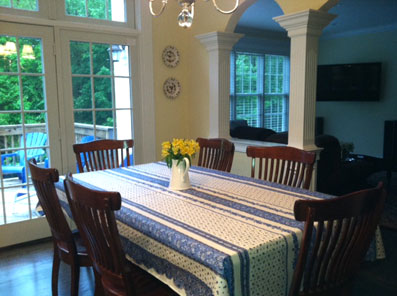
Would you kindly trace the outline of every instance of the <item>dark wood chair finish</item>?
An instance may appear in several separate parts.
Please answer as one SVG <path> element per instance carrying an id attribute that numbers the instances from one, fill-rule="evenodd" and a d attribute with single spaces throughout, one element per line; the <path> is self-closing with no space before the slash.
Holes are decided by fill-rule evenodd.
<path id="1" fill-rule="evenodd" d="M 89 255 L 94 263 L 94 267 L 101 278 L 103 287 L 106 295 L 122 295 L 157 296 L 176 295 L 172 290 L 165 285 L 137 266 L 129 263 L 122 248 L 114 212 L 120 209 L 121 205 L 121 198 L 119 192 L 108 192 L 92 190 L 81 185 L 73 181 L 72 176 L 69 174 L 64 182 L 67 196 L 78 227 L 82 234 L 83 241 L 87 244 Z"/>
<path id="2" fill-rule="evenodd" d="M 291 286 L 289 296 L 304 295 L 350 295 L 352 280 L 365 256 L 376 230 L 385 201 L 386 193 L 383 187 L 383 183 L 379 183 L 378 187 L 355 192 L 342 196 L 326 200 L 296 200 L 294 207 L 295 219 L 305 223 L 300 251 Z"/>
<path id="3" fill-rule="evenodd" d="M 204 139 L 206 138 L 197 138 L 197 142 L 199 143 L 200 149 L 198 161 L 198 166 L 223 171 L 230 172 L 232 166 L 235 148 L 234 144 L 226 139 L 220 138 Z"/>
<path id="4" fill-rule="evenodd" d="M 72 232 L 69 227 L 60 205 L 57 193 L 53 182 L 59 182 L 59 174 L 57 170 L 53 168 L 41 168 L 37 166 L 35 159 L 32 159 L 29 164 L 32 180 L 40 203 L 42 207 L 51 230 L 54 248 L 52 275 L 52 295 L 58 295 L 58 283 L 60 260 L 71 266 L 71 295 L 78 295 L 79 283 L 79 276 L 80 266 L 92 266 L 92 262 L 89 257 L 86 249 L 82 243 L 78 232 Z"/>
<path id="5" fill-rule="evenodd" d="M 252 158 L 251 173 L 251 177 L 255 178 L 255 172 L 258 171 L 257 178 L 294 187 L 309 189 L 314 165 L 316 157 L 315 153 L 302 150 L 292 147 L 285 146 L 265 147 L 248 146 L 246 152 L 247 156 Z M 259 159 L 258 169 L 256 169 L 256 159 Z"/>
<path id="6" fill-rule="evenodd" d="M 116 168 L 123 166 L 131 166 L 130 155 L 131 155 L 130 151 L 133 147 L 134 143 L 133 139 L 127 140 L 114 140 L 106 139 L 104 140 L 100 140 L 84 143 L 74 144 L 73 148 L 76 158 L 79 172 L 87 171 L 95 171 Z"/>

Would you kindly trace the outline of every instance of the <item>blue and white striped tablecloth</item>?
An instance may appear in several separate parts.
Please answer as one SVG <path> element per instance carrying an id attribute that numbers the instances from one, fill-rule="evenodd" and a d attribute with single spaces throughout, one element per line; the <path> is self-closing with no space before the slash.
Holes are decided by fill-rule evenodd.
<path id="1" fill-rule="evenodd" d="M 298 199 L 325 199 L 331 196 L 221 172 L 196 167 L 192 167 L 189 172 L 192 189 L 180 191 L 168 190 L 170 171 L 164 163 L 152 163 L 132 167 L 78 174 L 74 174 L 74 179 L 81 184 L 95 189 L 120 192 L 122 199 L 122 209 L 116 213 L 119 230 L 127 257 L 167 283 L 182 295 L 238 295 L 266 296 L 287 295 L 298 253 L 303 223 L 295 221 L 293 211 L 294 202 Z M 63 193 L 59 195 L 64 208 L 67 208 L 67 200 Z M 377 256 L 382 257 L 383 246 L 379 245 Z M 58 183 L 58 188 L 63 190 L 62 184 Z"/>

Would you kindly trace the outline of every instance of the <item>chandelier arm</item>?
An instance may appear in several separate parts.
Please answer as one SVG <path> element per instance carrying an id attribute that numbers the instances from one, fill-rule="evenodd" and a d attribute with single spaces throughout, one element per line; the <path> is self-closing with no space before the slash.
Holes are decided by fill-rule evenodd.
<path id="1" fill-rule="evenodd" d="M 219 8 L 217 4 L 216 5 L 216 0 L 212 0 L 213 4 L 218 11 L 225 14 L 228 14 L 232 13 L 238 8 L 239 4 L 239 0 L 236 0 L 235 7 L 233 9 L 226 11 L 223 10 Z"/>
<path id="2" fill-rule="evenodd" d="M 155 13 L 152 6 L 152 2 L 156 1 L 154 0 L 149 0 L 149 5 L 150 13 L 154 16 L 160 16 L 163 12 L 166 6 L 168 0 L 162 0 L 162 6 L 159 12 L 157 13 Z"/>

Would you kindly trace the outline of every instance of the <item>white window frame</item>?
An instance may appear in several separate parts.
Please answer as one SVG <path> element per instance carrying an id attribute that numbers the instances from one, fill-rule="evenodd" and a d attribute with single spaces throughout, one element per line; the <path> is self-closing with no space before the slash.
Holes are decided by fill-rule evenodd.
<path id="1" fill-rule="evenodd" d="M 230 84 L 230 120 L 236 120 L 236 107 L 237 97 L 254 96 L 258 97 L 258 117 L 257 122 L 259 123 L 256 127 L 268 128 L 280 132 L 288 130 L 289 106 L 289 57 L 284 55 L 277 55 L 273 54 L 259 53 L 236 51 L 232 51 L 230 61 L 230 71 L 231 75 Z M 258 71 L 259 71 L 257 83 L 257 93 L 248 93 L 236 94 L 236 54 L 245 55 L 258 56 L 259 60 Z M 265 56 L 284 56 L 284 72 L 283 87 L 284 93 L 266 93 L 265 90 L 266 79 L 265 78 Z M 273 126 L 265 125 L 268 118 L 264 108 L 266 99 L 269 96 L 281 96 L 283 101 L 283 105 L 281 129 Z M 278 114 L 272 112 L 270 116 Z M 263 80 L 263 84 L 259 82 Z"/>
<path id="2" fill-rule="evenodd" d="M 0 7 L 0 20 L 3 15 L 8 15 L 33 18 L 45 20 L 51 20 L 64 21 L 72 23 L 83 23 L 93 25 L 98 25 L 124 28 L 137 28 L 137 19 L 141 19 L 139 18 L 141 4 L 140 1 L 134 0 L 125 0 L 125 4 L 126 14 L 125 12 L 126 22 L 119 22 L 85 17 L 69 16 L 65 14 L 65 0 L 38 0 L 39 11 L 32 11 L 10 8 L 4 7 Z M 37 23 L 37 21 L 32 20 L 32 21 Z"/>

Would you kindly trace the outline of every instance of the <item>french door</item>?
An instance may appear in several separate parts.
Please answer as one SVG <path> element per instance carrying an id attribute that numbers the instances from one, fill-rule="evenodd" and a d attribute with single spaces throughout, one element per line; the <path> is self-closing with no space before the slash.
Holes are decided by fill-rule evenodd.
<path id="1" fill-rule="evenodd" d="M 53 29 L 43 26 L 12 24 L 0 21 L 0 149 L 2 162 L 0 169 L 0 247 L 34 239 L 45 237 L 50 234 L 46 219 L 41 215 L 37 206 L 38 200 L 30 176 L 28 168 L 28 161 L 34 158 L 41 167 L 61 167 L 61 159 L 58 111 L 58 100 L 56 84 L 55 58 L 53 50 Z"/>
<path id="2" fill-rule="evenodd" d="M 76 172 L 76 164 L 72 144 L 97 139 L 134 139 L 133 114 L 133 91 L 138 89 L 131 61 L 136 60 L 135 39 L 118 35 L 102 34 L 41 26 L 0 23 L 0 149 L 2 157 L 0 172 L 0 247 L 45 237 L 50 235 L 47 222 L 40 211 L 36 194 L 31 181 L 27 163 L 30 159 L 35 158 L 41 167 L 56 167 L 62 175 L 68 172 Z"/>

